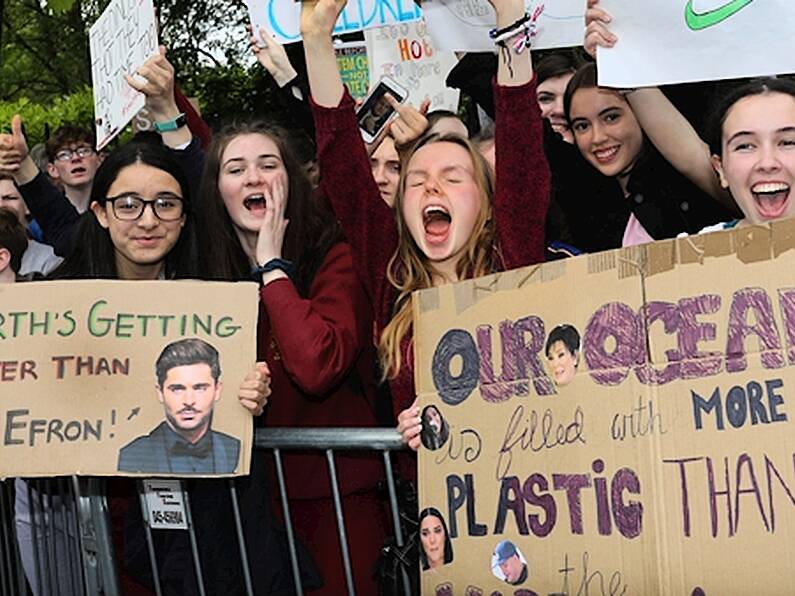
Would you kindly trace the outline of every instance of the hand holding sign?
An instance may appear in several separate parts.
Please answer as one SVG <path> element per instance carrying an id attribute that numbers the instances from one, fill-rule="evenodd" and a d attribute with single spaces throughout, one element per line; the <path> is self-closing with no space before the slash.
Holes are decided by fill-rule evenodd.
<path id="1" fill-rule="evenodd" d="M 597 6 L 599 0 L 588 0 L 588 9 L 586 12 L 586 25 L 584 45 L 585 51 L 591 56 L 595 58 L 597 46 L 609 48 L 613 47 L 617 41 L 617 37 L 608 30 L 606 25 L 612 20 L 609 14 Z"/>
<path id="2" fill-rule="evenodd" d="M 146 96 L 146 107 L 152 117 L 157 121 L 163 121 L 171 119 L 179 115 L 180 111 L 176 103 L 174 95 L 174 84 L 175 70 L 166 57 L 166 48 L 160 45 L 158 53 L 145 61 L 134 73 L 138 78 L 127 74 L 123 74 L 128 85 Z"/>
<path id="3" fill-rule="evenodd" d="M 420 409 L 417 404 L 416 398 L 414 402 L 409 408 L 402 411 L 398 416 L 398 423 L 397 430 L 401 435 L 403 442 L 407 444 L 412 450 L 417 451 L 421 443 L 420 435 L 422 428 L 422 424 L 420 416 Z"/>
<path id="4" fill-rule="evenodd" d="M 271 376 L 267 363 L 263 362 L 257 362 L 254 367 L 245 377 L 238 390 L 238 398 L 242 406 L 251 412 L 253 416 L 258 416 L 262 414 L 271 392 L 270 384 L 271 380 Z"/>
<path id="5" fill-rule="evenodd" d="M 302 4 L 300 20 L 300 29 L 302 36 L 305 40 L 313 38 L 323 38 L 330 37 L 334 28 L 336 22 L 346 5 L 348 0 L 304 0 Z"/>

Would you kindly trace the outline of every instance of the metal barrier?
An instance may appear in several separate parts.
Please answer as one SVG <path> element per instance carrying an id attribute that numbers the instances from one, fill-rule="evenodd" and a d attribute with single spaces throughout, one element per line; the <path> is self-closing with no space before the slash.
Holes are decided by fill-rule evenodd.
<path id="1" fill-rule="evenodd" d="M 114 596 L 121 594 L 103 478 L 63 478 L 7 481 L 0 483 L 0 511 L 2 526 L 0 537 L 0 590 L 3 595 L 40 595 L 75 596 L 80 594 Z M 323 452 L 326 458 L 348 594 L 354 596 L 355 592 L 350 555 L 334 454 L 338 451 L 381 451 L 396 544 L 400 548 L 404 544 L 390 452 L 406 448 L 394 428 L 268 428 L 255 431 L 254 449 L 273 451 L 279 493 L 283 511 L 294 585 L 297 595 L 303 595 L 303 588 L 282 460 L 283 451 L 297 450 Z M 217 481 L 228 484 L 246 594 L 253 596 L 254 590 L 235 483 L 232 479 Z M 154 540 L 143 491 L 139 483 L 139 498 L 144 520 L 144 531 L 155 594 L 162 596 L 162 591 Z M 184 495 L 191 556 L 199 594 L 206 595 L 199 548 L 190 506 L 189 490 Z M 409 579 L 404 570 L 402 579 L 405 596 L 412 595 Z"/>

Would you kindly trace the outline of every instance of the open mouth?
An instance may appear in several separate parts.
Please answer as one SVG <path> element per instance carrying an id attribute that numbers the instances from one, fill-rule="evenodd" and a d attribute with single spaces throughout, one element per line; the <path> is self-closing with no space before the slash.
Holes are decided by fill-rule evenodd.
<path id="1" fill-rule="evenodd" d="M 85 174 L 87 170 L 83 167 L 77 167 L 73 169 L 72 168 L 71 173 L 73 175 L 78 175 Z"/>
<path id="2" fill-rule="evenodd" d="M 266 207 L 266 203 L 264 195 L 260 193 L 256 194 L 253 194 L 246 197 L 243 202 L 244 207 L 249 211 L 258 213 L 264 211 Z"/>
<path id="3" fill-rule="evenodd" d="M 423 211 L 423 223 L 427 239 L 432 243 L 442 243 L 448 236 L 452 220 L 450 215 L 446 209 L 439 205 L 429 205 Z"/>
<path id="4" fill-rule="evenodd" d="M 755 202 L 758 211 L 761 216 L 767 219 L 774 219 L 782 216 L 787 208 L 790 190 L 790 185 L 782 182 L 764 182 L 755 184 L 751 188 L 751 192 Z"/>

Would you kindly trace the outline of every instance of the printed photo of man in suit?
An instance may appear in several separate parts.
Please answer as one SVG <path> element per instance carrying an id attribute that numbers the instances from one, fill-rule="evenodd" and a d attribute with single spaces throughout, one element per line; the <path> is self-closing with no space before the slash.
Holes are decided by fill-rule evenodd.
<path id="1" fill-rule="evenodd" d="M 213 346 L 200 339 L 192 338 L 173 342 L 164 348 L 156 363 L 156 393 L 165 411 L 165 420 L 147 435 L 136 438 L 120 450 L 118 471 L 149 473 L 176 473 L 221 474 L 233 472 L 237 466 L 240 447 L 239 439 L 211 429 L 213 410 L 222 393 L 221 371 L 218 352 Z"/>

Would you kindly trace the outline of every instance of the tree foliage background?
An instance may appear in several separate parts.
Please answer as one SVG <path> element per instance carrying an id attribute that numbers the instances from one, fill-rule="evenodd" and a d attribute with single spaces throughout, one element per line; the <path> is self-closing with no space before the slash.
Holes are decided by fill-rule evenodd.
<path id="1" fill-rule="evenodd" d="M 20 111 L 28 129 L 38 135 L 65 122 L 78 122 L 88 126 L 93 119 L 90 87 L 91 80 L 88 30 L 111 0 L 0 0 L 0 127 L 6 128 L 10 121 L 9 114 Z M 204 118 L 213 126 L 218 126 L 228 119 L 267 115 L 283 120 L 288 118 L 277 101 L 273 82 L 264 71 L 248 57 L 247 11 L 243 0 L 168 0 L 159 4 L 160 39 L 177 71 L 177 83 L 186 95 L 198 97 Z"/>

